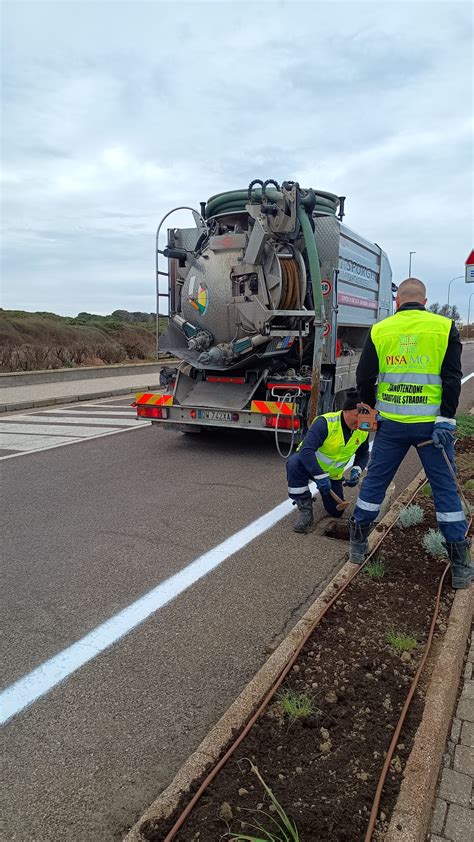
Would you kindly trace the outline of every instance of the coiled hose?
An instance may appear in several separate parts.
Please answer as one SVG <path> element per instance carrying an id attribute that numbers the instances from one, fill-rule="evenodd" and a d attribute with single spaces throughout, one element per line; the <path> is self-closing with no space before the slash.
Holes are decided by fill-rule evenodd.
<path id="1" fill-rule="evenodd" d="M 245 207 L 249 200 L 247 188 L 216 194 L 209 198 L 206 205 L 204 217 L 207 219 L 216 215 L 241 212 L 245 212 Z M 316 196 L 316 204 L 314 209 L 316 213 L 335 215 L 338 207 L 339 201 L 338 197 L 334 194 L 323 191 L 314 191 Z M 283 197 L 282 193 L 274 188 L 267 188 L 266 193 L 267 199 L 271 201 L 281 201 Z M 258 187 L 253 187 L 251 194 L 252 199 L 261 199 L 262 195 L 262 188 Z"/>

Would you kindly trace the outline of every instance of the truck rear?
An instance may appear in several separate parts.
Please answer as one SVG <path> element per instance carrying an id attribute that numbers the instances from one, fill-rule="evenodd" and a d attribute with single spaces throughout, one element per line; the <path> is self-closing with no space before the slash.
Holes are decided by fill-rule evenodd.
<path id="1" fill-rule="evenodd" d="M 159 343 L 160 349 L 179 359 L 176 369 L 163 370 L 164 393 L 136 395 L 137 414 L 163 426 L 191 433 L 214 427 L 275 432 L 283 438 L 301 439 L 308 427 L 310 392 L 317 382 L 316 406 L 319 414 L 341 406 L 347 390 L 355 384 L 355 372 L 370 325 L 392 313 L 392 279 L 389 261 L 383 250 L 344 225 L 344 198 L 320 191 L 304 190 L 291 181 L 280 185 L 273 181 L 253 183 L 245 190 L 216 195 L 194 213 L 195 227 L 168 230 L 168 244 L 163 253 L 168 260 L 167 289 L 163 294 L 170 323 Z M 323 343 L 315 381 L 315 318 L 321 301 L 324 313 Z"/>

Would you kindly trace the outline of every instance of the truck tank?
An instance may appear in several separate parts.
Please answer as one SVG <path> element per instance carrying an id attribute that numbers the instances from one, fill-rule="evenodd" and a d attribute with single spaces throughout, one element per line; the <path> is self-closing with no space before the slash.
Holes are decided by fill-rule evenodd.
<path id="1" fill-rule="evenodd" d="M 167 299 L 168 328 L 159 339 L 159 349 L 181 360 L 176 369 L 162 372 L 166 396 L 144 395 L 140 400 L 153 406 L 139 409 L 155 423 L 189 432 L 216 426 L 260 430 L 287 429 L 301 437 L 314 411 L 314 399 L 319 413 L 340 407 L 348 389 L 354 386 L 360 354 L 371 325 L 392 313 L 393 289 L 389 260 L 381 247 L 353 231 L 344 224 L 344 197 L 318 190 L 301 188 L 297 183 L 256 180 L 246 189 L 216 194 L 194 212 L 195 228 L 169 228 L 167 248 L 158 250 L 159 233 L 165 217 L 157 230 L 157 270 L 159 254 L 168 258 L 168 272 L 157 274 L 157 291 L 161 274 L 167 274 L 168 290 L 159 297 Z"/>
<path id="2" fill-rule="evenodd" d="M 257 364 L 272 355 L 287 355 L 297 343 L 299 359 L 303 359 L 306 341 L 310 335 L 315 312 L 314 278 L 312 283 L 308 247 L 300 219 L 303 212 L 308 218 L 314 243 L 315 220 L 323 215 L 334 218 L 341 201 L 333 194 L 310 190 L 301 191 L 298 185 L 286 182 L 281 187 L 275 183 L 273 187 L 264 184 L 211 197 L 205 206 L 201 225 L 195 229 L 179 229 L 170 232 L 167 256 L 176 261 L 174 293 L 171 302 L 171 325 L 160 341 L 160 350 L 173 353 L 198 369 L 226 369 Z"/>

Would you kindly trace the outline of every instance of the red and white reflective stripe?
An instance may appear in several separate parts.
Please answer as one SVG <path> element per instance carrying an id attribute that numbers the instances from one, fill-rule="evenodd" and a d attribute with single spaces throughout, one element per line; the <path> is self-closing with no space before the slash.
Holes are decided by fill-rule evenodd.
<path id="1" fill-rule="evenodd" d="M 173 395 L 171 394 L 138 393 L 136 396 L 136 405 L 142 405 L 169 406 L 173 405 Z"/>
<path id="2" fill-rule="evenodd" d="M 290 415 L 294 414 L 296 408 L 294 403 L 290 403 L 274 401 L 267 401 L 253 400 L 251 404 L 251 411 L 254 412 L 266 414 L 273 414 Z"/>

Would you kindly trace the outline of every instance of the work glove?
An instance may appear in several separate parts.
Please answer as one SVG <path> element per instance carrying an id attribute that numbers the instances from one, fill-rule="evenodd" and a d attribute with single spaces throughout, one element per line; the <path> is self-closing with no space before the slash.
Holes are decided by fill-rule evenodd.
<path id="1" fill-rule="evenodd" d="M 343 485 L 350 487 L 354 487 L 358 485 L 362 471 L 362 469 L 358 466 L 353 466 L 350 473 L 349 479 L 344 480 Z"/>
<path id="2" fill-rule="evenodd" d="M 456 423 L 454 419 L 447 419 L 442 417 L 438 417 L 435 422 L 432 435 L 432 441 L 435 447 L 440 448 L 445 448 L 452 444 L 454 437 L 454 432 L 456 428 Z"/>
<path id="3" fill-rule="evenodd" d="M 331 490 L 331 481 L 328 475 L 324 475 L 319 477 L 315 477 L 316 486 L 321 495 L 329 494 Z"/>

